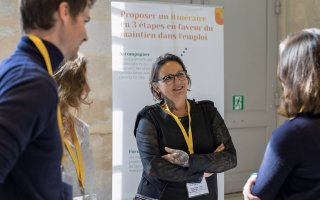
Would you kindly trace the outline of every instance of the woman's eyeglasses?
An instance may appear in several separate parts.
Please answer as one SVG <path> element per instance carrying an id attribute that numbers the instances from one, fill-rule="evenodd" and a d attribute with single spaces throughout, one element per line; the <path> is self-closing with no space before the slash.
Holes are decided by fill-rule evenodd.
<path id="1" fill-rule="evenodd" d="M 163 77 L 157 80 L 160 81 L 161 81 L 165 83 L 166 84 L 172 84 L 174 81 L 176 76 L 178 80 L 183 81 L 187 78 L 187 73 L 184 71 L 180 71 L 182 72 L 179 72 L 175 74 L 170 74 Z"/>

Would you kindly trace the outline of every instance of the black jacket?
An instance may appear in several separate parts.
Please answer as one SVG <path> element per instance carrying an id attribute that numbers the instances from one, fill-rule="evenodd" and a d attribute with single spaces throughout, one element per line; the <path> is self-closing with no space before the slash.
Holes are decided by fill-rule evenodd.
<path id="1" fill-rule="evenodd" d="M 161 103 L 150 106 L 147 106 L 138 113 L 135 125 L 134 131 L 143 167 L 143 171 L 142 178 L 137 193 L 149 197 L 163 200 L 176 198 L 181 199 L 188 199 L 186 187 L 186 183 L 191 182 L 200 182 L 204 172 L 215 173 L 212 177 L 206 178 L 210 194 L 192 199 L 217 199 L 217 186 L 216 173 L 223 172 L 236 166 L 237 161 L 236 156 L 236 151 L 233 145 L 231 138 L 223 120 L 216 108 L 214 107 L 214 103 L 210 101 L 203 101 L 197 102 L 189 100 L 191 108 L 191 125 L 193 138 L 194 154 L 189 155 L 189 167 L 187 168 L 174 165 L 160 157 L 166 154 L 164 147 L 169 147 L 175 149 L 179 149 L 188 152 L 188 148 L 180 129 L 172 117 L 162 110 Z M 217 153 L 213 153 L 216 148 L 223 143 L 225 147 L 224 151 Z M 181 120 L 183 121 L 188 125 L 188 117 Z"/>

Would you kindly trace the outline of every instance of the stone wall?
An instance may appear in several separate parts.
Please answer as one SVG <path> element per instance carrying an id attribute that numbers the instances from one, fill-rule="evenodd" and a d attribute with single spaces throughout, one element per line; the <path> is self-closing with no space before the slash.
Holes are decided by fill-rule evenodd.
<path id="1" fill-rule="evenodd" d="M 97 0 L 91 12 L 91 20 L 87 25 L 89 40 L 83 44 L 80 50 L 83 53 L 88 57 L 88 77 L 91 90 L 90 97 L 92 101 L 92 105 L 83 107 L 81 115 L 84 120 L 90 124 L 91 143 L 96 165 L 96 169 L 97 187 L 99 199 L 104 200 L 111 200 L 112 182 L 112 73 L 111 50 L 111 9 L 109 0 Z"/>
<path id="2" fill-rule="evenodd" d="M 281 40 L 289 33 L 298 31 L 302 29 L 308 28 L 315 27 L 319 28 L 320 22 L 320 14 L 319 12 L 320 0 L 280 0 L 281 4 L 281 12 L 279 20 L 279 35 Z"/>

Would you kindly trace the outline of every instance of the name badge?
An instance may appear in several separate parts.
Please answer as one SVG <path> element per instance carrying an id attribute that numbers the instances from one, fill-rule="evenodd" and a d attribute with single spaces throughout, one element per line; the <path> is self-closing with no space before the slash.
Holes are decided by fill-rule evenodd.
<path id="1" fill-rule="evenodd" d="M 202 180 L 200 183 L 187 183 L 186 185 L 188 193 L 188 197 L 191 198 L 203 195 L 209 194 L 208 186 L 206 180 L 204 176 Z"/>
<path id="2" fill-rule="evenodd" d="M 92 195 L 87 195 L 75 197 L 73 197 L 73 200 L 97 200 L 97 198 L 96 194 L 90 194 Z"/>

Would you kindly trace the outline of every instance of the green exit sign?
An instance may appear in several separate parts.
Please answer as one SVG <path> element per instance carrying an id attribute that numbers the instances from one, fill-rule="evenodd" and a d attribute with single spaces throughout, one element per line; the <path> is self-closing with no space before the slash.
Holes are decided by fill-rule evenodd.
<path id="1" fill-rule="evenodd" d="M 233 95 L 233 110 L 241 110 L 241 112 L 244 108 L 244 96 L 242 95 Z"/>

